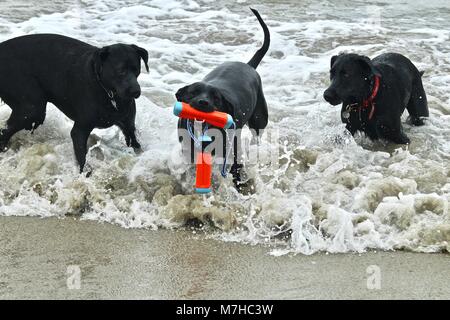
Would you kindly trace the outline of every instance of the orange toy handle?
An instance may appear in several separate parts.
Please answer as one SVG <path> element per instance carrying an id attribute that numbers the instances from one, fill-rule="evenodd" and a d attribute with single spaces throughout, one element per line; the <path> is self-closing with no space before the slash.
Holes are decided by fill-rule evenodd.
<path id="1" fill-rule="evenodd" d="M 212 164 L 212 157 L 211 153 L 201 152 L 197 152 L 196 173 L 196 178 L 195 191 L 198 193 L 203 193 L 203 194 L 211 192 L 211 186 Z"/>
<path id="2" fill-rule="evenodd" d="M 183 102 L 175 102 L 173 113 L 177 116 L 186 119 L 204 121 L 208 123 L 213 126 L 221 128 L 227 129 L 234 125 L 233 118 L 229 114 L 222 112 L 218 111 L 208 112 L 203 112 L 196 109 L 192 107 L 188 104 Z"/>

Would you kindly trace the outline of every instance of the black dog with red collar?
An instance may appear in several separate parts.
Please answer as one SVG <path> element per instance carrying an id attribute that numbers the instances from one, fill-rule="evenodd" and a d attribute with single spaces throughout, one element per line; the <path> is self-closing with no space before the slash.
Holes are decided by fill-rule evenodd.
<path id="1" fill-rule="evenodd" d="M 407 57 L 395 53 L 385 53 L 371 60 L 367 57 L 355 54 L 343 54 L 332 57 L 330 74 L 331 85 L 324 93 L 324 99 L 332 105 L 342 103 L 341 118 L 347 129 L 354 135 L 357 131 L 362 131 L 372 139 L 382 138 L 398 144 L 409 144 L 410 140 L 403 132 L 401 121 L 401 116 L 406 107 L 410 116 L 410 122 L 417 126 L 424 124 L 422 118 L 429 115 L 426 96 L 422 83 L 422 74 Z"/>

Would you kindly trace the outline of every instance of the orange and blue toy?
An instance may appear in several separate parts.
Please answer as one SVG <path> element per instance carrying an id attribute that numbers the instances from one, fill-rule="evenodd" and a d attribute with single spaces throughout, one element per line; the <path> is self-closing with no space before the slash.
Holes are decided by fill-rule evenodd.
<path id="1" fill-rule="evenodd" d="M 173 111 L 175 116 L 192 121 L 188 124 L 188 129 L 192 139 L 197 142 L 196 169 L 196 179 L 195 190 L 197 193 L 204 194 L 211 192 L 212 159 L 212 153 L 204 151 L 208 144 L 212 142 L 212 138 L 207 135 L 205 130 L 199 138 L 195 138 L 192 129 L 192 122 L 195 121 L 203 121 L 212 126 L 224 129 L 234 128 L 235 124 L 232 116 L 226 113 L 218 111 L 208 112 L 202 112 L 183 102 L 176 102 Z M 226 177 L 225 169 L 227 154 L 222 171 L 222 175 Z"/>
<path id="2" fill-rule="evenodd" d="M 198 110 L 194 108 L 188 104 L 183 102 L 176 102 L 173 111 L 175 115 L 181 118 L 192 120 L 205 121 L 211 125 L 219 128 L 228 129 L 235 125 L 232 116 L 226 113 L 218 111 L 208 112 L 203 112 Z"/>

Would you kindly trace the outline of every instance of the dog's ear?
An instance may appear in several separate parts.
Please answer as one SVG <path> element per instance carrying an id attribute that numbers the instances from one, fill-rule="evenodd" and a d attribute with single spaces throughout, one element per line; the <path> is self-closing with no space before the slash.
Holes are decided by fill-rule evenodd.
<path id="1" fill-rule="evenodd" d="M 148 52 L 147 50 L 136 45 L 131 45 L 132 48 L 135 49 L 144 62 L 145 66 L 147 72 L 149 72 L 148 60 L 149 58 Z"/>
<path id="2" fill-rule="evenodd" d="M 102 65 L 104 61 L 105 61 L 109 54 L 109 49 L 108 47 L 104 47 L 99 49 L 94 52 L 94 67 L 97 74 L 100 74 L 102 69 Z"/>
<path id="3" fill-rule="evenodd" d="M 380 78 L 381 78 L 381 74 L 379 70 L 375 67 L 372 61 L 369 57 L 365 56 L 360 56 L 360 60 L 364 65 L 368 66 L 372 74 L 377 76 Z"/>
<path id="4" fill-rule="evenodd" d="M 337 60 L 339 58 L 344 55 L 346 54 L 342 52 L 337 55 L 332 56 L 330 64 L 330 69 L 331 69 Z"/>
<path id="5" fill-rule="evenodd" d="M 214 108 L 218 111 L 224 112 L 233 115 L 234 113 L 234 111 L 233 106 L 230 101 L 220 90 L 216 89 L 215 90 L 214 94 L 218 99 L 219 97 L 220 102 L 219 105 L 214 105 Z"/>
<path id="6" fill-rule="evenodd" d="M 189 86 L 189 85 L 179 89 L 175 94 L 177 101 L 182 102 L 184 102 L 186 100 L 185 97 L 187 93 Z"/>
<path id="7" fill-rule="evenodd" d="M 330 64 L 330 69 L 331 69 L 338 58 L 340 56 L 335 55 L 333 56 L 332 56 Z"/>

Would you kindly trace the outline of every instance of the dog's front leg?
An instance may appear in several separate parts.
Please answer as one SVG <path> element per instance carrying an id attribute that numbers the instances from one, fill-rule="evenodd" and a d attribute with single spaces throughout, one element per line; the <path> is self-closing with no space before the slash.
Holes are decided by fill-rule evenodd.
<path id="1" fill-rule="evenodd" d="M 128 147 L 132 147 L 136 153 L 140 153 L 142 151 L 141 146 L 137 139 L 135 132 L 136 132 L 135 122 L 136 112 L 136 106 L 134 100 L 132 104 L 130 107 L 131 109 L 129 115 L 122 120 L 117 123 L 117 124 L 121 130 L 125 137 L 126 144 Z"/>
<path id="2" fill-rule="evenodd" d="M 73 143 L 75 155 L 80 168 L 80 173 L 82 173 L 86 162 L 87 146 L 87 141 L 90 134 L 93 128 L 80 125 L 76 123 L 75 124 L 71 131 L 71 135 Z"/>
<path id="3" fill-rule="evenodd" d="M 136 153 L 140 152 L 141 150 L 141 146 L 137 139 L 136 134 L 135 135 L 136 129 L 134 123 L 134 122 L 124 120 L 127 122 L 122 122 L 118 123 L 118 125 L 125 137 L 126 144 L 128 147 L 132 147 Z"/>
<path id="4" fill-rule="evenodd" d="M 246 180 L 243 161 L 244 161 L 243 153 L 241 143 L 242 143 L 241 136 L 241 131 L 242 130 L 238 129 L 234 138 L 232 142 L 233 154 L 233 164 L 231 167 L 230 172 L 233 178 L 233 182 L 235 186 L 238 191 L 243 192 L 247 186 L 247 182 Z M 244 174 L 244 179 L 242 178 Z"/>

